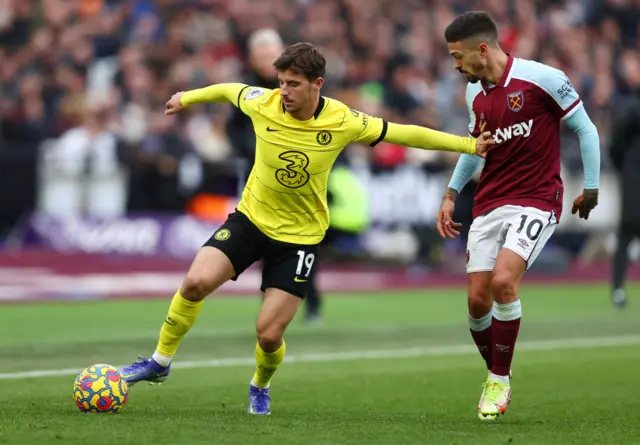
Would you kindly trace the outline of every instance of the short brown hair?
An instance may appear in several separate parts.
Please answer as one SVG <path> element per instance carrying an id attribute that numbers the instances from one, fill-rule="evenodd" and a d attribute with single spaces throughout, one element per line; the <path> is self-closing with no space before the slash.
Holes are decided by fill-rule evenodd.
<path id="1" fill-rule="evenodd" d="M 308 43 L 297 43 L 288 47 L 273 64 L 274 68 L 278 71 L 283 71 L 290 70 L 298 74 L 304 75 L 308 80 L 312 81 L 325 75 L 325 71 L 326 61 L 323 55 L 312 45 Z"/>
<path id="2" fill-rule="evenodd" d="M 498 36 L 497 26 L 488 13 L 483 11 L 470 11 L 464 13 L 456 18 L 449 24 L 445 30 L 445 40 L 449 43 L 462 41 L 469 38 L 481 36 L 488 40 L 487 44 L 497 42 Z"/>

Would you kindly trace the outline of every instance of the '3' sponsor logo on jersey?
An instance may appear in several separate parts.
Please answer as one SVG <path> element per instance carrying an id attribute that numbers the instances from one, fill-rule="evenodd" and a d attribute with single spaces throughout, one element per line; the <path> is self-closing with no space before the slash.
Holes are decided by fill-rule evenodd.
<path id="1" fill-rule="evenodd" d="M 288 164 L 283 168 L 276 170 L 275 175 L 278 182 L 288 188 L 299 188 L 306 184 L 310 178 L 309 172 L 307 170 L 309 163 L 309 159 L 306 154 L 298 151 L 288 151 L 279 155 L 279 158 Z"/>

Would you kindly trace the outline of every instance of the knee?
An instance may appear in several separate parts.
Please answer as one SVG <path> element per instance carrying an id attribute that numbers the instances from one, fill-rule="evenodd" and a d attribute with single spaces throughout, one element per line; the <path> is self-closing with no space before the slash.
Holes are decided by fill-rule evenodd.
<path id="1" fill-rule="evenodd" d="M 189 273 L 184 280 L 181 289 L 181 295 L 186 299 L 192 301 L 199 301 L 203 299 L 214 290 L 213 287 L 213 283 L 201 274 Z"/>
<path id="2" fill-rule="evenodd" d="M 491 284 L 491 290 L 493 298 L 496 302 L 501 304 L 510 303 L 516 300 L 516 281 L 507 275 L 496 274 L 492 279 Z"/>
<path id="3" fill-rule="evenodd" d="M 468 294 L 468 304 L 469 314 L 474 318 L 480 318 L 484 316 L 491 311 L 492 305 L 492 299 L 490 289 L 487 288 L 483 289 L 478 289 L 470 288 Z"/>
<path id="4" fill-rule="evenodd" d="M 259 344 L 263 351 L 268 352 L 273 352 L 277 350 L 281 345 L 283 340 L 283 331 L 274 326 L 267 325 L 263 326 L 258 325 L 256 330 L 257 340 Z"/>

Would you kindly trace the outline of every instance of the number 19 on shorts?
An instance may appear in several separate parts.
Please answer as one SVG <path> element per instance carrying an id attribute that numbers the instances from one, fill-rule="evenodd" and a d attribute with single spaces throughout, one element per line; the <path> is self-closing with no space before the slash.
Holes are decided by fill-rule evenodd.
<path id="1" fill-rule="evenodd" d="M 305 278 L 308 278 L 312 269 L 315 259 L 315 253 L 307 253 L 301 250 L 297 251 L 298 259 L 296 271 L 296 276 L 300 277 L 304 275 Z"/>

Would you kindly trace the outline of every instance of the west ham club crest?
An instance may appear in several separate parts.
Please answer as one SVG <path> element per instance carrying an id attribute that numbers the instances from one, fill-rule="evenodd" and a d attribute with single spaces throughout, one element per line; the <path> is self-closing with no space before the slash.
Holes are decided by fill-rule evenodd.
<path id="1" fill-rule="evenodd" d="M 518 92 L 509 93 L 507 96 L 507 100 L 508 106 L 512 111 L 516 112 L 520 111 L 523 107 L 524 101 L 524 95 L 522 91 L 516 91 Z"/>

